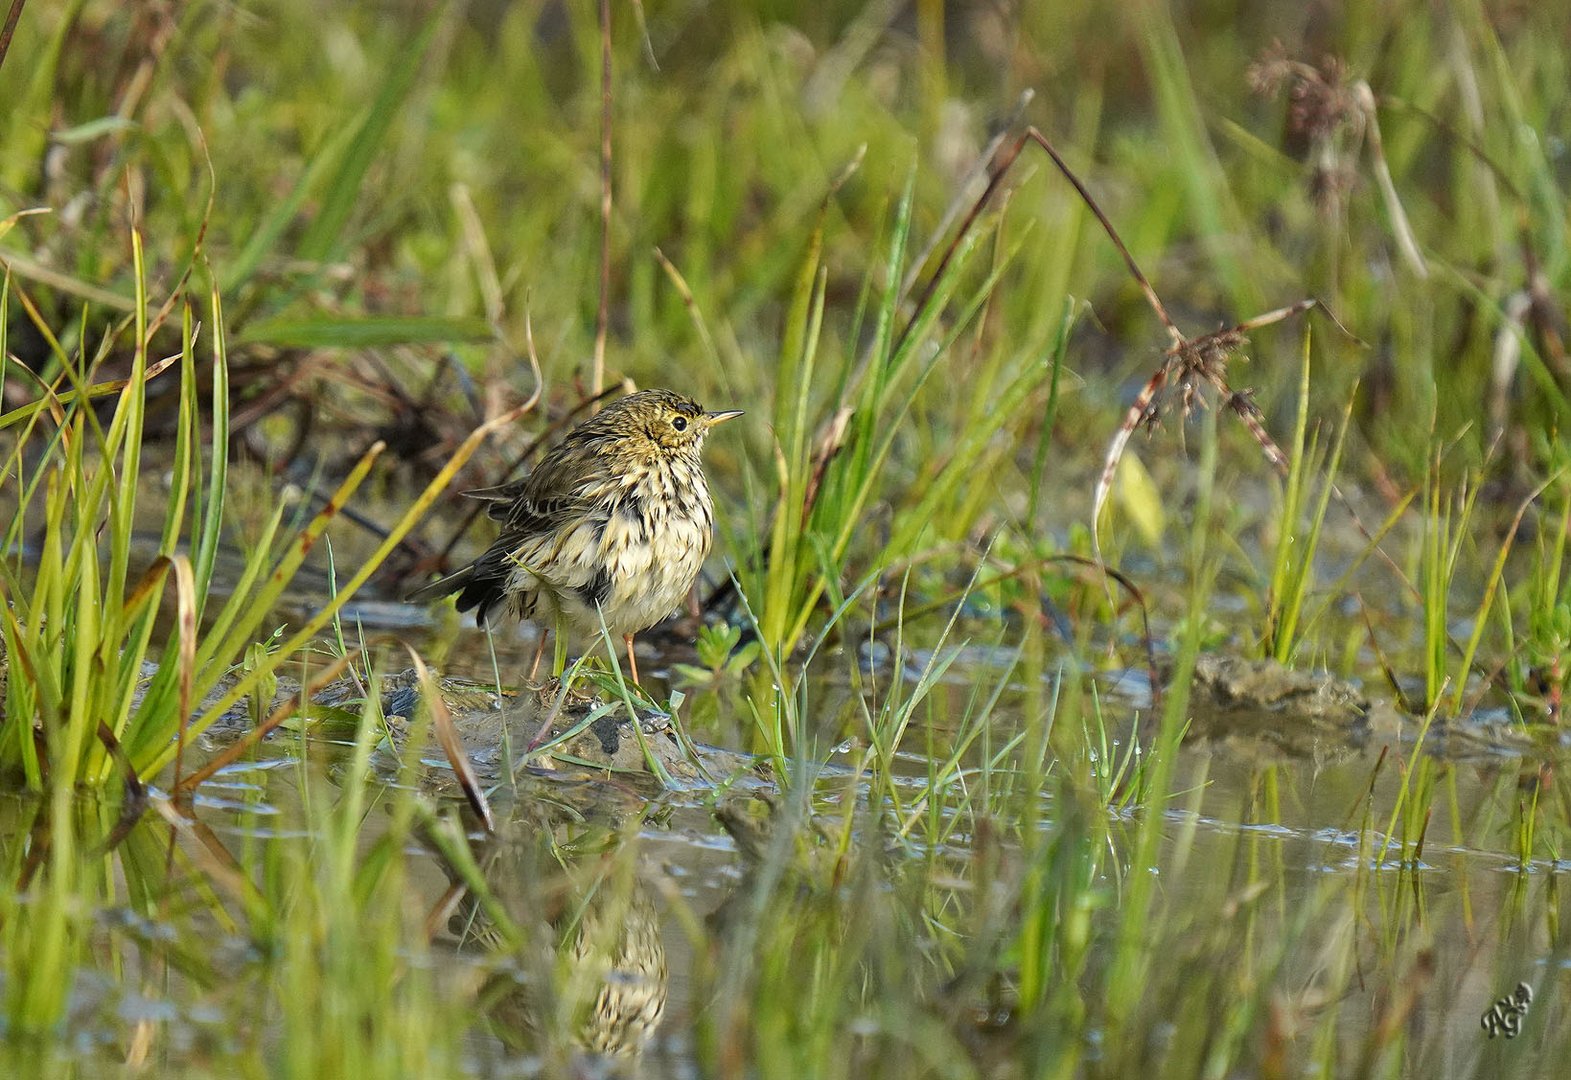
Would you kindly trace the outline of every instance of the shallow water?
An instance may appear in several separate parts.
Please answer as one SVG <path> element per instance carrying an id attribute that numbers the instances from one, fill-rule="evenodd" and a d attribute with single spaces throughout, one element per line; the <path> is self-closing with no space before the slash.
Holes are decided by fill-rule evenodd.
<path id="1" fill-rule="evenodd" d="M 1158 965 L 1196 965 L 1195 978 L 1216 979 L 1219 954 L 1245 966 L 1264 962 L 1295 920 L 1310 910 L 1316 932 L 1295 940 L 1281 968 L 1277 1023 L 1287 1029 L 1337 1009 L 1336 1037 L 1352 1061 L 1405 981 L 1421 989 L 1402 1021 L 1416 1041 L 1406 1075 L 1449 1075 L 1499 1067 L 1565 1025 L 1568 957 L 1561 934 L 1559 836 L 1523 864 L 1511 847 L 1518 801 L 1543 781 L 1546 794 L 1556 791 L 1543 755 L 1525 758 L 1507 748 L 1438 766 L 1441 771 L 1420 861 L 1404 865 L 1398 840 L 1383 858 L 1378 848 L 1388 822 L 1364 820 L 1365 808 L 1393 806 L 1414 735 L 1376 745 L 1347 741 L 1324 754 L 1251 753 L 1233 741 L 1191 740 L 1178 757 L 1159 868 L 1158 907 L 1166 932 L 1193 943 L 1193 953 L 1155 957 Z M 692 917 L 711 920 L 744 890 L 748 861 L 712 813 L 709 788 L 663 792 L 636 778 L 525 769 L 511 783 L 495 744 L 499 727 L 512 727 L 519 743 L 539 718 L 523 710 L 500 725 L 465 728 L 499 823 L 494 838 L 469 824 L 488 881 L 503 906 L 528 912 L 542 897 L 532 882 L 549 866 L 566 882 L 598 880 L 583 868 L 618 850 L 634 869 L 630 903 L 615 912 L 616 999 L 663 1001 L 658 1023 L 647 1032 L 613 1006 L 601 1031 L 579 1033 L 585 1060 L 625 1064 L 631 1046 L 645 1075 L 696 1075 L 692 1022 L 707 1005 L 694 979 Z M 242 863 L 266 865 L 266 847 L 297 842 L 321 828 L 307 803 L 337 796 L 347 742 L 284 732 L 204 786 L 193 813 Z M 152 1023 L 167 1063 L 193 1065 L 231 1037 L 236 1019 L 210 992 L 178 978 L 155 991 L 90 962 L 75 980 L 69 1057 L 83 1064 L 123 1059 L 126 1030 Z M 438 981 L 464 986 L 495 977 L 473 919 L 448 893 L 452 879 L 439 855 L 419 844 L 408 848 L 406 899 L 417 910 L 448 913 L 432 921 Z M 499 997 L 463 1036 L 464 1059 L 483 1075 L 533 1075 L 546 1067 L 533 1049 L 538 1004 L 524 991 Z M 150 923 L 120 906 L 97 914 L 93 956 L 124 962 L 123 942 L 190 934 L 206 917 Z M 1367 992 L 1328 1000 L 1320 990 L 1329 946 L 1319 935 L 1348 942 L 1349 955 L 1374 972 L 1406 967 L 1395 980 L 1371 978 Z M 1488 1007 L 1521 983 L 1534 991 L 1523 1039 L 1488 1039 L 1479 1023 Z M 1113 810 L 1110 855 L 1098 874 L 1112 908 L 1126 890 L 1133 819 Z M 963 702 L 971 684 L 1000 677 L 996 652 L 970 650 L 938 692 L 949 707 Z M 214 969 L 243 979 L 256 962 L 245 934 L 220 933 L 200 943 Z M 1013 1075 L 1013 1033 L 1006 1015 L 999 1030 L 981 1037 L 975 1061 L 997 1075 Z M 856 754 L 832 754 L 815 805 L 823 813 L 837 813 Z M 1103 677 L 1108 715 L 1129 717 L 1144 697 L 1140 678 Z M 428 745 L 424 786 L 458 803 L 442 754 Z M 200 874 L 177 882 L 162 903 L 201 909 Z M 1143 1032 L 1158 1057 L 1187 1021 L 1177 1014 Z M 950 836 L 938 856 L 965 878 L 971 837 Z M 1031 693 L 1007 691 L 993 719 L 999 737 Z M 910 751 L 898 759 L 920 790 L 928 756 Z M 844 680 L 825 679 L 814 695 L 831 703 L 848 695 Z M 1061 824 L 1061 795 L 1041 801 L 1042 828 Z M 1108 961 L 1112 943 L 1094 939 L 1089 969 Z M 383 780 L 392 777 L 397 752 L 389 744 L 380 751 Z M 369 851 L 380 830 L 373 814 L 356 845 Z M 1157 998 L 1183 980 L 1171 972 L 1152 982 Z M 1093 1067 L 1100 1054 L 1096 1028 L 1087 1032 L 1086 1059 Z M 137 829 L 168 836 L 164 824 L 149 814 Z M 662 975 L 641 980 L 626 973 L 645 962 Z M 598 853 L 563 855 L 586 835 Z M 582 901 L 569 884 L 558 911 Z M 750 776 L 741 788 L 772 789 L 774 785 Z M 12 797 L 8 817 L 22 814 L 27 800 Z M 919 844 L 904 855 L 920 864 Z"/>

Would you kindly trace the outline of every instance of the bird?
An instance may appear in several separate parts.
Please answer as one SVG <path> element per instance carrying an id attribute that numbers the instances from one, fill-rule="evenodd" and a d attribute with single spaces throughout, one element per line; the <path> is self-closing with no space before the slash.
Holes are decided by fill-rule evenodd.
<path id="1" fill-rule="evenodd" d="M 648 389 L 624 396 L 572 429 L 523 480 L 464 493 L 488 503 L 488 515 L 503 523 L 498 539 L 470 565 L 414 591 L 408 599 L 420 602 L 456 593 L 459 612 L 474 611 L 477 626 L 491 628 L 495 614 L 509 607 L 519 618 L 536 622 L 543 629 L 528 679 L 534 681 L 545 645 L 545 629 L 566 626 L 599 634 L 601 626 L 624 639 L 632 682 L 639 683 L 633 637 L 669 616 L 687 596 L 711 548 L 715 513 L 700 456 L 711 429 L 744 414 L 739 410 L 709 412 L 688 397 L 665 389 Z"/>

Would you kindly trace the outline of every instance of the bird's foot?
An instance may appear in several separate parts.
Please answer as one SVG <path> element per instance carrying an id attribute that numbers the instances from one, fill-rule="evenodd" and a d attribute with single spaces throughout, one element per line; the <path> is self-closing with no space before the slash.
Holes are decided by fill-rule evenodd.
<path id="1" fill-rule="evenodd" d="M 574 681 L 568 688 L 563 707 L 568 711 L 588 707 L 598 703 L 600 699 L 592 682 L 582 679 Z M 537 697 L 543 707 L 553 707 L 562 695 L 563 681 L 560 676 L 553 676 L 538 682 L 532 681 L 526 684 Z"/>

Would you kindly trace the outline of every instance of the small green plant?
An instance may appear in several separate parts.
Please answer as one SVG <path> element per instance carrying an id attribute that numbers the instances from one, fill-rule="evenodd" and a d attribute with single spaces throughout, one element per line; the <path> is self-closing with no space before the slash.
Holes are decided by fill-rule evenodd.
<path id="1" fill-rule="evenodd" d="M 1446 451 L 1436 445 L 1430 461 L 1423 491 L 1423 512 L 1418 581 L 1422 609 L 1424 698 L 1420 706 L 1426 713 L 1443 704 L 1452 714 L 1462 714 L 1468 699 L 1470 678 L 1497 598 L 1501 593 L 1508 559 L 1526 513 L 1545 490 L 1559 478 L 1560 472 L 1553 473 L 1520 502 L 1482 582 L 1482 594 L 1471 616 L 1471 631 L 1465 643 L 1455 643 L 1449 634 L 1453 595 L 1465 550 L 1471 550 L 1474 514 L 1483 480 L 1481 471 L 1467 474 L 1453 493 L 1446 493 L 1441 474 Z"/>
<path id="2" fill-rule="evenodd" d="M 1500 624 L 1506 640 L 1506 674 L 1514 694 L 1538 698 L 1552 719 L 1559 717 L 1568 675 L 1566 657 L 1571 648 L 1571 595 L 1564 566 L 1568 540 L 1571 536 L 1571 486 L 1562 479 L 1554 485 L 1559 495 L 1557 508 L 1536 531 L 1529 581 L 1513 589 L 1502 579 L 1501 586 Z"/>
<path id="3" fill-rule="evenodd" d="M 467 844 L 418 792 L 387 793 L 374 780 L 369 762 L 386 726 L 379 709 L 379 681 L 373 678 L 335 798 L 314 813 L 309 844 L 269 844 L 254 868 L 256 886 L 245 889 L 247 927 L 264 961 L 251 975 L 282 1038 L 279 1067 L 290 1076 L 431 1074 L 452 1071 L 459 1048 L 454 1027 L 440 1022 L 440 993 L 431 972 L 427 931 L 406 900 L 410 860 L 403 854 L 421 833 L 452 850 Z M 401 756 L 408 767 L 418 761 L 429 726 L 416 724 Z M 366 814 L 379 802 L 387 824 L 368 850 L 364 842 Z"/>
<path id="4" fill-rule="evenodd" d="M 762 648 L 761 642 L 755 638 L 742 645 L 742 627 L 732 624 L 706 624 L 700 628 L 695 641 L 698 665 L 676 663 L 673 670 L 692 686 L 710 686 L 739 677 L 757 661 Z"/>
<path id="5" fill-rule="evenodd" d="M 1435 762 L 1426 752 L 1426 741 L 1434 724 L 1447 684 L 1443 683 L 1436 695 L 1436 702 L 1425 715 L 1408 758 L 1399 763 L 1401 779 L 1375 861 L 1377 869 L 1390 861 L 1415 869 L 1421 854 L 1432 810 L 1436 770 Z"/>
<path id="6" fill-rule="evenodd" d="M 30 580 L 8 559 L 0 570 L 0 585 L 6 598 L 5 641 L 12 669 L 0 732 L 0 768 L 20 771 L 30 788 L 41 789 L 49 771 L 97 784 L 108 779 L 120 748 L 153 736 L 172 741 L 197 695 L 197 627 L 204 613 L 220 533 L 227 462 L 220 436 L 205 478 L 199 472 L 200 427 L 193 313 L 184 304 L 180 353 L 153 366 L 148 358 L 154 329 L 176 306 L 171 300 L 150 323 L 140 235 L 131 234 L 138 286 L 136 315 L 105 336 L 93 356 L 68 354 L 18 293 L 53 348 L 60 375 L 48 384 L 35 377 L 38 399 L 0 415 L 0 427 L 19 426 L 20 432 L 0 476 L 16 485 L 19 510 L 5 535 L 8 549 L 17 552 L 31 520 L 41 536 L 39 563 Z M 147 383 L 171 366 L 179 361 L 180 407 L 174 461 L 156 553 L 139 578 L 132 581 Z M 216 292 L 212 295 L 213 417 L 220 432 L 226 430 L 228 393 L 221 312 Z M 93 381 L 127 329 L 133 335 L 129 376 L 118 383 Z M 178 618 L 164 648 L 152 646 L 158 599 L 167 587 L 174 593 Z M 107 429 L 100 425 L 93 399 L 113 394 L 116 404 Z M 157 658 L 158 673 L 145 682 L 144 662 Z M 131 767 L 141 773 L 148 758 L 131 756 Z M 24 474 L 30 450 L 37 453 L 37 467 Z"/>
<path id="7" fill-rule="evenodd" d="M 237 669 L 242 676 L 253 671 L 263 671 L 247 700 L 247 708 L 253 725 L 260 725 L 267 719 L 273 708 L 273 699 L 279 686 L 270 657 L 267 643 L 256 642 L 246 648 L 245 655 Z M 280 636 L 276 631 L 271 641 L 275 645 Z"/>

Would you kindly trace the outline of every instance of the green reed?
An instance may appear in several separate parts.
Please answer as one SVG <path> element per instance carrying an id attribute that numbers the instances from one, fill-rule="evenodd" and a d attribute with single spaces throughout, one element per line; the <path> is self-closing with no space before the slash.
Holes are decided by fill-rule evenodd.
<path id="1" fill-rule="evenodd" d="M 1305 607 L 1313 587 L 1320 539 L 1331 502 L 1353 406 L 1352 399 L 1328 453 L 1320 452 L 1317 433 L 1312 439 L 1308 434 L 1311 383 L 1310 336 L 1306 329 L 1303 345 L 1297 414 L 1276 529 L 1276 542 L 1266 601 L 1265 652 L 1280 663 L 1291 664 L 1303 641 Z M 1310 477 L 1323 473 L 1315 492 Z"/>
<path id="2" fill-rule="evenodd" d="M 781 352 L 775 428 L 780 443 L 776 469 L 778 486 L 768 529 L 757 538 L 768 559 L 763 567 L 744 572 L 743 584 L 757 599 L 763 641 L 789 651 L 801 640 L 831 580 L 841 574 L 872 503 L 885 489 L 895 450 L 924 386 L 950 358 L 962 329 L 973 321 L 996 285 L 1000 271 L 997 267 L 966 295 L 953 325 L 931 339 L 979 241 L 975 234 L 963 238 L 926 302 L 908 317 L 902 312 L 900 282 L 907 268 L 916 180 L 912 173 L 895 208 L 882 275 L 886 285 L 881 297 L 873 298 L 871 273 L 864 283 L 853 328 L 869 313 L 873 321 L 872 345 L 862 359 L 843 352 L 828 370 L 820 354 L 826 273 L 820 264 L 824 225 L 821 220 L 809 241 L 809 253 L 798 275 Z M 977 446 L 945 458 L 924 499 L 901 509 L 879 558 L 886 564 L 911 554 L 929 529 L 939 499 L 952 498 L 959 481 L 976 462 Z M 831 408 L 821 413 L 812 409 L 813 396 L 824 396 L 825 387 Z M 1011 393 L 1001 404 L 1010 410 L 1019 406 L 1024 390 Z M 1027 387 L 1045 381 L 1050 370 L 1039 367 Z"/>

